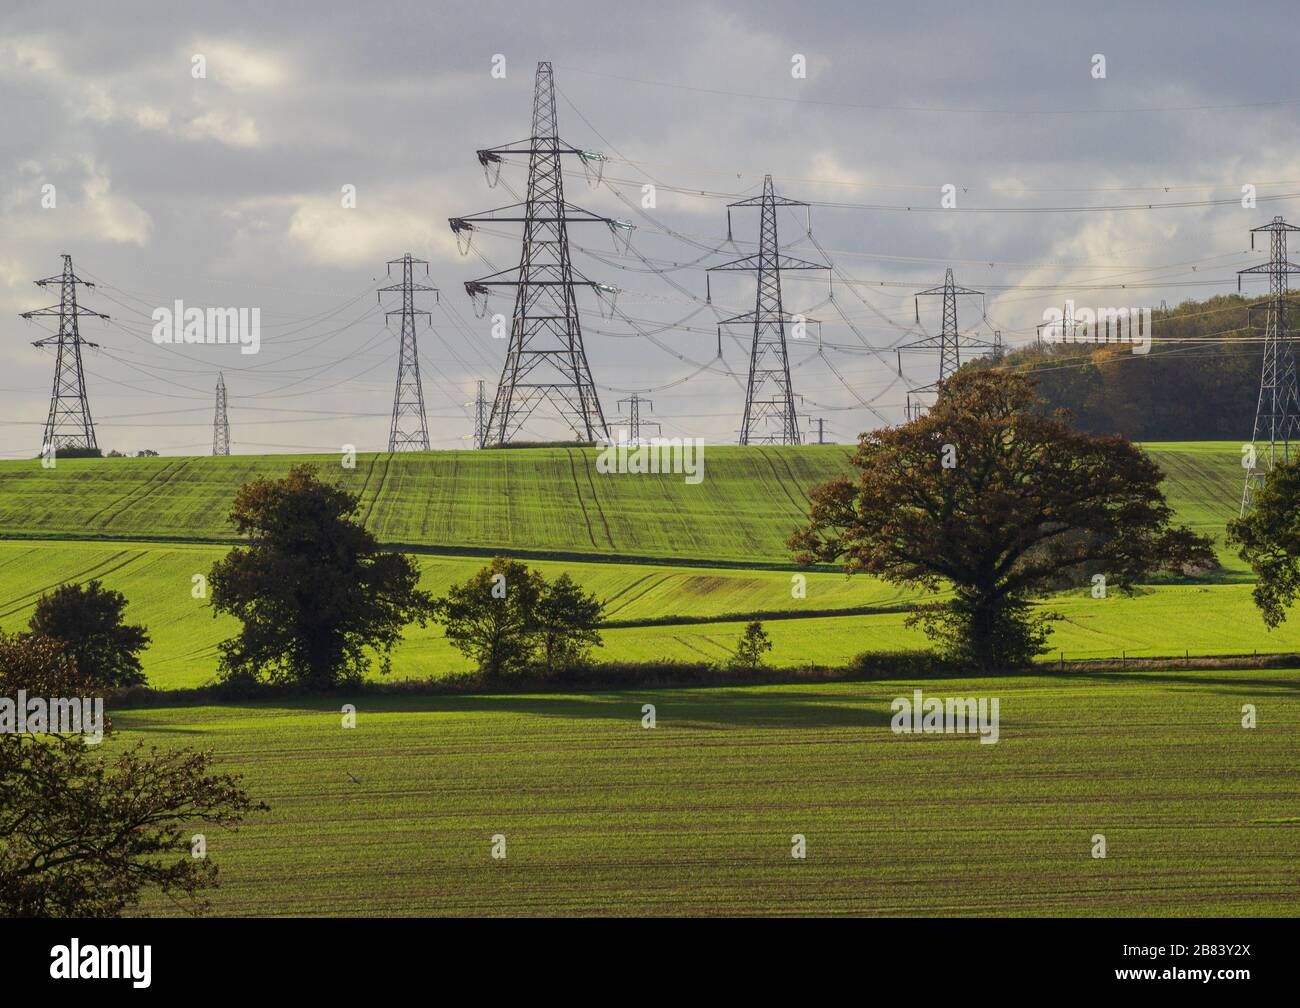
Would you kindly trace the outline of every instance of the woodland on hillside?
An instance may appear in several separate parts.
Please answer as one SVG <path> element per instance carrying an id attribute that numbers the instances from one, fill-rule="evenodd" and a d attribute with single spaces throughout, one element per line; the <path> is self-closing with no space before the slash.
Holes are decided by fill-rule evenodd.
<path id="1" fill-rule="evenodd" d="M 1088 433 L 1120 434 L 1137 441 L 1250 440 L 1258 396 L 1262 355 L 1261 330 L 1247 325 L 1247 306 L 1256 300 L 1234 295 L 1184 303 L 1152 314 L 1153 343 L 1146 354 L 1134 353 L 1130 344 L 1044 342 L 1006 353 L 999 364 L 1033 374 L 1045 410 L 1068 409 L 1077 428 Z M 1000 362 L 984 357 L 968 366 L 987 367 Z M 1263 313 L 1255 312 L 1255 323 L 1263 323 Z"/>

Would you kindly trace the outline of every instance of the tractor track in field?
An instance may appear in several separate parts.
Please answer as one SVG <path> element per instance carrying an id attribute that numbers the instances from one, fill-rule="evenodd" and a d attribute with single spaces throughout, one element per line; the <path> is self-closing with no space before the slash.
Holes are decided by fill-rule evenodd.
<path id="1" fill-rule="evenodd" d="M 655 573 L 647 573 L 637 578 L 633 581 L 625 585 L 612 595 L 605 600 L 606 607 L 618 600 L 637 587 L 649 579 L 655 577 Z M 621 608 L 628 603 L 625 601 L 618 606 Z"/>
<path id="2" fill-rule="evenodd" d="M 378 485 L 368 507 L 362 524 L 366 529 L 371 529 L 371 520 L 375 506 L 384 488 L 387 479 L 392 458 L 391 453 L 383 457 L 383 468 Z M 366 482 L 362 489 L 362 495 L 364 496 L 379 460 L 377 457 L 372 463 L 371 467 L 367 474 Z"/>
<path id="3" fill-rule="evenodd" d="M 179 458 L 173 463 L 163 467 L 141 486 L 136 487 L 105 506 L 84 521 L 88 525 L 94 523 L 107 512 L 111 512 L 100 524 L 105 527 L 129 507 L 143 500 L 171 482 L 172 478 L 181 470 L 187 467 L 192 458 Z"/>
<path id="4" fill-rule="evenodd" d="M 598 548 L 590 518 L 581 490 L 576 471 L 576 467 L 572 452 L 566 450 L 575 492 L 575 497 L 580 507 L 591 544 L 594 548 Z"/>
<path id="5" fill-rule="evenodd" d="M 809 495 L 805 490 L 801 482 L 791 468 L 788 457 L 784 454 L 779 456 L 782 466 L 786 471 L 789 476 L 790 484 L 793 485 L 804 502 L 803 511 L 811 506 L 811 499 Z"/>
<path id="6" fill-rule="evenodd" d="M 608 521 L 600 502 L 591 473 L 591 469 L 584 455 L 584 470 L 592 495 L 594 505 L 604 527 L 605 535 L 611 549 L 616 548 L 610 529 Z"/>
<path id="7" fill-rule="evenodd" d="M 622 610 L 675 577 L 672 572 L 658 575 L 648 574 L 640 578 L 620 591 L 614 598 L 626 596 L 628 592 L 652 579 L 652 583 L 648 584 L 634 595 L 622 600 L 615 611 Z M 627 625 L 636 625 L 636 621 L 632 621 Z"/>
<path id="8" fill-rule="evenodd" d="M 759 453 L 771 470 L 775 478 L 778 485 L 796 511 L 802 513 L 805 507 L 791 494 L 790 490 L 775 464 L 770 457 L 767 452 L 760 449 Z"/>
<path id="9" fill-rule="evenodd" d="M 6 618 L 24 609 L 30 601 L 38 598 L 47 592 L 64 584 L 83 583 L 115 572 L 139 559 L 141 553 L 132 553 L 126 550 L 121 550 L 84 570 L 62 578 L 57 582 L 31 590 L 15 599 L 7 600 L 3 603 L 7 608 L 0 612 L 0 618 Z"/>

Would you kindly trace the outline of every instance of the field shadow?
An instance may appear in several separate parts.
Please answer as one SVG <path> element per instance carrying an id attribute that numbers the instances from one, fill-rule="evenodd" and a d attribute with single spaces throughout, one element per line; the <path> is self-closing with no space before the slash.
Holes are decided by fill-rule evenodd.
<path id="1" fill-rule="evenodd" d="M 1286 695 L 1300 693 L 1300 677 L 1290 681 L 1277 678 L 1244 678 L 1239 676 L 1225 677 L 1220 675 L 1191 672 L 1160 672 L 1148 673 L 1133 671 L 1062 671 L 1053 673 L 1055 678 L 1085 680 L 1116 685 L 1136 681 L 1157 685 L 1175 684 L 1188 686 L 1205 687 L 1207 692 L 1226 694 L 1269 694 Z"/>
<path id="2" fill-rule="evenodd" d="M 359 720 L 375 714 L 512 715 L 585 721 L 640 722 L 644 703 L 655 704 L 658 724 L 678 728 L 706 730 L 717 728 L 832 728 L 888 726 L 892 714 L 886 705 L 875 702 L 846 703 L 814 691 L 786 691 L 756 695 L 739 691 L 646 689 L 586 695 L 488 694 L 429 696 L 393 696 L 371 695 L 246 702 L 236 705 L 223 705 L 227 712 L 243 711 L 253 715 L 280 711 L 288 714 L 318 712 L 324 717 L 337 718 L 342 703 L 355 704 Z M 188 730 L 181 728 L 155 729 L 152 725 L 131 725 L 132 730 Z"/>

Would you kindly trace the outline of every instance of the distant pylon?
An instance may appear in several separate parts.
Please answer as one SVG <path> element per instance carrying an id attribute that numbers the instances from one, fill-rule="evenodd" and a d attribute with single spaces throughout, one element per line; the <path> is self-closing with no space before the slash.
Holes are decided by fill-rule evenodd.
<path id="1" fill-rule="evenodd" d="M 60 301 L 57 305 L 20 314 L 25 319 L 47 316 L 58 316 L 58 334 L 32 343 L 36 347 L 56 346 L 56 364 L 52 394 L 42 446 L 42 454 L 67 449 L 98 450 L 96 435 L 86 390 L 81 348 L 99 346 L 79 337 L 78 317 L 89 316 L 108 319 L 108 315 L 82 308 L 77 305 L 76 289 L 77 283 L 92 289 L 94 285 L 75 276 L 70 255 L 64 253 L 62 274 L 35 281 L 41 288 L 56 283 L 60 285 Z"/>
<path id="2" fill-rule="evenodd" d="M 478 380 L 476 398 L 474 404 L 474 443 L 476 448 L 485 448 L 487 443 L 489 414 L 485 391 L 485 384 L 484 380 Z"/>
<path id="3" fill-rule="evenodd" d="M 428 451 L 430 446 L 420 372 L 414 317 L 422 315 L 431 320 L 430 313 L 414 309 L 414 295 L 415 291 L 433 291 L 437 297 L 437 288 L 413 281 L 413 267 L 417 264 L 424 265 L 428 276 L 428 261 L 415 259 L 407 252 L 403 257 L 387 262 L 390 277 L 393 265 L 400 263 L 402 267 L 402 283 L 379 288 L 379 292 L 401 291 L 402 302 L 400 310 L 387 312 L 386 316 L 401 315 L 401 338 L 388 451 Z"/>
<path id="4" fill-rule="evenodd" d="M 759 252 L 712 268 L 708 271 L 749 271 L 757 273 L 755 310 L 720 321 L 719 325 L 750 323 L 753 331 L 745 406 L 740 433 L 740 444 L 763 443 L 798 444 L 802 441 L 791 380 L 785 324 L 796 319 L 784 311 L 780 275 L 783 270 L 829 270 L 831 266 L 793 258 L 781 253 L 778 238 L 776 211 L 781 206 L 809 206 L 805 203 L 776 196 L 771 175 L 766 175 L 762 195 L 728 205 L 728 239 L 731 235 L 731 208 L 756 206 L 761 208 Z"/>
<path id="5" fill-rule="evenodd" d="M 1259 395 L 1251 440 L 1252 454 L 1256 440 L 1268 439 L 1267 466 L 1261 467 L 1256 453 L 1246 475 L 1239 514 L 1244 516 L 1250 506 L 1254 489 L 1272 467 L 1279 451 L 1284 461 L 1289 461 L 1290 443 L 1300 430 L 1300 387 L 1297 382 L 1297 368 L 1287 292 L 1289 275 L 1300 273 L 1300 266 L 1288 262 L 1286 233 L 1300 231 L 1300 227 L 1287 224 L 1281 216 L 1276 216 L 1271 223 L 1252 229 L 1252 250 L 1256 233 L 1268 232 L 1270 236 L 1270 258 L 1268 262 L 1238 272 L 1239 291 L 1242 275 L 1268 274 L 1269 280 L 1269 299 L 1263 303 L 1249 306 L 1248 320 L 1259 311 L 1265 312 L 1265 336 Z"/>
<path id="6" fill-rule="evenodd" d="M 920 397 L 935 393 L 939 382 L 944 381 L 961 367 L 961 349 L 980 349 L 996 351 L 997 344 L 968 334 L 963 335 L 958 332 L 957 311 L 957 296 L 962 295 L 977 295 L 983 298 L 983 292 L 955 285 L 952 268 L 947 268 L 942 286 L 920 291 L 914 296 L 916 319 L 919 325 L 919 296 L 942 296 L 943 302 L 941 331 L 937 336 L 930 336 L 895 348 L 899 353 L 899 372 L 901 376 L 901 351 L 939 351 L 939 367 L 938 382 L 908 390 L 906 412 L 908 420 L 920 415 L 922 408 Z"/>
<path id="7" fill-rule="evenodd" d="M 653 410 L 653 402 L 642 398 L 634 393 L 631 397 L 619 401 L 618 406 L 628 404 L 628 411 L 627 415 L 629 430 L 629 441 L 634 444 L 640 444 L 642 439 L 642 427 L 654 427 L 656 435 L 662 433 L 661 426 L 658 422 L 650 421 L 642 421 L 641 416 L 641 406 L 647 406 Z"/>
<path id="8" fill-rule="evenodd" d="M 227 409 L 227 393 L 223 373 L 219 373 L 216 392 L 213 445 L 213 457 L 224 457 L 230 455 L 230 430 Z"/>
<path id="9" fill-rule="evenodd" d="M 584 348 L 576 297 L 577 287 L 589 287 L 602 297 L 618 293 L 613 287 L 588 280 L 571 263 L 567 226 L 572 223 L 603 223 L 616 232 L 630 230 L 631 225 L 578 208 L 564 199 L 562 156 L 577 156 L 587 164 L 603 164 L 603 156 L 568 145 L 558 137 L 554 81 L 550 62 L 539 62 L 536 71 L 531 134 L 528 140 L 476 152 L 493 185 L 505 155 L 528 156 L 529 163 L 526 201 L 475 215 L 451 218 L 450 225 L 466 253 L 476 223 L 517 222 L 523 225 L 520 265 L 464 284 L 469 297 L 484 305 L 492 287 L 510 287 L 516 290 L 509 345 L 489 419 L 487 444 L 502 445 L 513 441 L 542 402 L 549 402 L 579 441 L 608 440 L 608 430 Z"/>

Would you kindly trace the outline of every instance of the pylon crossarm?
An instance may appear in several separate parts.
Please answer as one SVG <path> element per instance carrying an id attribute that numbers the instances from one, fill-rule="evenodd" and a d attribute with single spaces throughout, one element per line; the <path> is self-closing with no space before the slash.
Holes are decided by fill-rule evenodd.
<path id="1" fill-rule="evenodd" d="M 596 153 L 571 146 L 558 140 L 549 140 L 545 138 L 531 138 L 497 147 L 479 150 L 476 153 L 481 165 L 487 160 L 498 159 L 503 155 L 514 155 L 555 154 L 588 157 Z M 541 143 L 536 142 L 540 139 Z"/>

